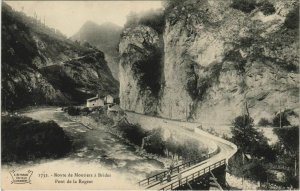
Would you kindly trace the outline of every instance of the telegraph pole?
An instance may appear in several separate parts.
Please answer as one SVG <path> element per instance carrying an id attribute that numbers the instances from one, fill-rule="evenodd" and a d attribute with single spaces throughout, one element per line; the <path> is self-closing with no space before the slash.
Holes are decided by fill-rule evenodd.
<path id="1" fill-rule="evenodd" d="M 281 125 L 282 123 L 281 110 L 281 98 L 279 95 L 279 112 L 280 124 L 280 128 L 283 126 Z"/>

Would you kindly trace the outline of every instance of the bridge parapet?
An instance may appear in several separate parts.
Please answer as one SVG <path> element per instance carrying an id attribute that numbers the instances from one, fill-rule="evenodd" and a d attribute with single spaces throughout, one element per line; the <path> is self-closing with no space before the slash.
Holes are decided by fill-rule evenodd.
<path id="1" fill-rule="evenodd" d="M 148 188 L 152 188 L 155 186 L 157 186 L 158 190 L 173 190 L 179 187 L 187 184 L 192 181 L 194 181 L 202 176 L 206 175 L 206 174 L 211 172 L 211 171 L 220 167 L 226 165 L 226 158 L 215 163 L 203 168 L 199 170 L 193 170 L 197 168 L 196 166 L 195 168 L 188 170 L 191 172 L 190 174 L 185 176 L 178 180 L 174 180 L 169 183 L 159 186 L 160 183 L 159 182 L 154 185 L 151 185 L 151 187 L 146 187 Z"/>

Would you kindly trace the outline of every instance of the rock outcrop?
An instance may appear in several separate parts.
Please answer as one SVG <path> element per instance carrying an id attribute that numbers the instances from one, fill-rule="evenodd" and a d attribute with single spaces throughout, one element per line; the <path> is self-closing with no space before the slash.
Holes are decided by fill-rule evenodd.
<path id="1" fill-rule="evenodd" d="M 216 124 L 230 123 L 234 118 L 244 112 L 246 102 L 250 112 L 256 123 L 262 118 L 272 120 L 278 111 L 291 110 L 299 114 L 299 78 L 298 69 L 299 56 L 298 52 L 299 48 L 298 30 L 299 26 L 291 26 L 289 20 L 298 10 L 298 4 L 295 0 L 270 2 L 267 7 L 261 1 L 257 1 L 254 7 L 249 10 L 241 10 L 232 6 L 231 1 L 193 0 L 187 0 L 165 8 L 165 29 L 163 35 L 163 62 L 159 62 L 159 67 L 163 70 L 158 70 L 161 84 L 158 96 L 154 103 L 157 109 L 154 113 L 163 117 L 181 120 L 195 120 L 203 123 Z M 152 100 L 151 96 L 143 94 L 137 89 L 125 84 L 132 82 L 132 67 L 136 61 L 135 53 L 127 52 L 126 56 L 122 53 L 121 60 L 126 59 L 127 66 L 126 70 L 119 70 L 123 79 L 129 79 L 121 87 L 120 91 L 122 107 L 145 114 L 145 105 L 140 102 L 138 107 L 132 106 L 138 103 L 137 100 Z M 121 38 L 120 48 L 125 44 L 131 44 L 148 33 L 138 27 L 133 29 L 137 34 L 128 39 L 126 35 Z M 140 52 L 145 52 L 148 47 L 140 46 Z M 119 65 L 122 69 L 122 60 Z M 139 59 L 143 59 L 142 54 Z M 130 94 L 126 94 L 129 90 Z"/>
<path id="2" fill-rule="evenodd" d="M 128 110 L 150 114 L 155 114 L 157 110 L 158 98 L 160 93 L 161 67 L 161 42 L 159 36 L 156 31 L 146 26 L 140 26 L 133 29 L 129 28 L 123 32 L 121 41 L 119 46 L 119 50 L 121 55 L 119 66 L 120 76 L 119 74 L 120 84 L 120 97 L 121 107 L 125 108 Z"/>

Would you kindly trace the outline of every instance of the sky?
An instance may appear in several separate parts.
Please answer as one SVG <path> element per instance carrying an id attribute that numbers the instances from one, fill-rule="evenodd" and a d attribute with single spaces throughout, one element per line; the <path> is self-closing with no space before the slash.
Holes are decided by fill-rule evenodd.
<path id="1" fill-rule="evenodd" d="M 30 16 L 34 16 L 34 12 L 43 20 L 45 16 L 46 25 L 50 27 L 56 28 L 69 37 L 76 33 L 85 22 L 89 20 L 99 24 L 106 22 L 111 22 L 120 26 L 124 25 L 126 21 L 126 16 L 131 12 L 140 12 L 152 9 L 157 9 L 162 7 L 161 1 L 84 1 L 25 1 L 4 1 L 16 10 L 19 11 L 23 10 L 24 13 Z"/>

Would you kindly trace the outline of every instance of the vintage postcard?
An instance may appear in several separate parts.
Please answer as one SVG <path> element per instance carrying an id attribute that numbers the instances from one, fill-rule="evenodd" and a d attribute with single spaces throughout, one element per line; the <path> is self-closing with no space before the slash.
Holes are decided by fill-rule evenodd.
<path id="1" fill-rule="evenodd" d="M 299 189 L 299 3 L 295 0 L 188 0 L 130 1 L 19 1 L 3 0 L 1 4 L 1 189 L 6 190 L 282 190 Z"/>

